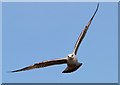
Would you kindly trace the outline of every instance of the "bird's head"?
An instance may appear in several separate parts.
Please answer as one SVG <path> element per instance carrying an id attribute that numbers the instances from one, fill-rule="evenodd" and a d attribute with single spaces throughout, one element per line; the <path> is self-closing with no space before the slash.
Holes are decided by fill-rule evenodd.
<path id="1" fill-rule="evenodd" d="M 75 55 L 73 54 L 68 54 L 68 58 L 70 59 L 74 59 Z"/>

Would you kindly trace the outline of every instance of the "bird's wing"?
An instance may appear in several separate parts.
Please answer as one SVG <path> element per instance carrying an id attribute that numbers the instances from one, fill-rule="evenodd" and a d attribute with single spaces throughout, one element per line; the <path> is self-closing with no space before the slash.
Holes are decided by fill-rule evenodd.
<path id="1" fill-rule="evenodd" d="M 41 68 L 53 65 L 62 64 L 63 64 L 67 63 L 67 59 L 65 58 L 60 58 L 62 59 L 49 60 L 38 63 L 35 64 L 21 69 L 12 71 L 10 72 L 16 72 L 23 71 L 30 70 L 38 68 Z"/>
<path id="2" fill-rule="evenodd" d="M 77 50 L 78 50 L 80 44 L 85 36 L 86 33 L 94 17 L 98 9 L 99 5 L 99 2 L 97 6 L 97 7 L 92 17 L 86 26 L 85 26 L 84 30 L 80 33 L 79 37 L 74 47 L 73 53 L 76 55 L 77 54 Z"/>

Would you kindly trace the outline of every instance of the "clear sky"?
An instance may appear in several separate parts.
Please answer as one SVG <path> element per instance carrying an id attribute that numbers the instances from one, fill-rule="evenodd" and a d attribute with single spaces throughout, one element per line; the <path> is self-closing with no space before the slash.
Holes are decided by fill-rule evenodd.
<path id="1" fill-rule="evenodd" d="M 84 64 L 78 70 L 72 73 L 66 74 L 61 73 L 66 67 L 66 65 L 61 65 L 53 66 L 45 68 L 22 72 L 16 73 L 8 73 L 8 71 L 14 70 L 40 62 L 44 60 L 60 58 L 65 57 L 73 51 L 74 45 L 80 33 L 84 28 L 87 23 L 93 14 L 96 8 L 97 3 L 67 3 L 62 3 L 3 3 L 2 14 L 3 12 L 3 31 L 2 29 L 3 36 L 3 43 L 2 47 L 3 59 L 3 71 L 2 75 L 3 79 L 3 83 L 55 83 L 94 83 L 113 83 L 117 82 L 118 74 L 118 46 L 118 25 L 117 21 L 118 21 L 117 3 L 101 3 L 98 11 L 81 45 L 78 51 L 78 55 L 77 55 L 79 62 L 81 62 Z"/>
<path id="2" fill-rule="evenodd" d="M 0 1 L 0 85 L 2 82 L 2 3 Z"/>

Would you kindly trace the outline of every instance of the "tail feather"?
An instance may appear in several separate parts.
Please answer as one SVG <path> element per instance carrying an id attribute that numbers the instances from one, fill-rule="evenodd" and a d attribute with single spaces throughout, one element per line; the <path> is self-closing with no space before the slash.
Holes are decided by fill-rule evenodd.
<path id="1" fill-rule="evenodd" d="M 66 69 L 61 73 L 70 73 L 76 71 L 82 64 L 83 63 L 79 63 L 74 67 L 69 67 L 71 66 L 66 67 Z"/>

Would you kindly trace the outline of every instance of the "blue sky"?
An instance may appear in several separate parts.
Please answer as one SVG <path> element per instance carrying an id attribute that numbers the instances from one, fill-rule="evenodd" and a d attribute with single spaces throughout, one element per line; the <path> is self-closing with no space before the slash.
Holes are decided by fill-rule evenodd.
<path id="1" fill-rule="evenodd" d="M 0 44 L 0 48 L 1 46 L 0 51 L 0 57 L 1 55 L 0 60 L 0 72 L 1 70 L 0 75 L 0 81 L 1 79 L 0 84 L 2 83 L 2 3 L 0 3 L 0 19 L 1 17 L 0 22 L 0 42 L 1 40 Z"/>
<path id="2" fill-rule="evenodd" d="M 54 3 L 3 3 L 2 14 L 3 12 L 3 18 L 2 22 L 3 26 L 2 34 L 3 32 L 2 41 L 3 45 L 2 49 L 3 57 L 3 71 L 2 76 L 4 84 L 5 83 L 55 83 L 106 83 L 117 82 L 118 72 L 118 44 L 118 20 L 117 3 L 101 3 L 98 11 L 87 33 L 79 49 L 77 57 L 78 57 L 79 61 L 83 63 L 82 67 L 76 71 L 72 73 L 68 74 L 64 74 L 60 73 L 66 68 L 66 65 L 62 65 L 47 67 L 48 68 L 37 69 L 29 71 L 17 73 L 8 73 L 8 71 L 18 69 L 23 67 L 28 66 L 41 61 L 51 59 L 61 58 L 66 56 L 73 51 L 74 45 L 78 37 L 80 32 L 82 31 L 94 12 L 96 8 L 97 3 L 59 3 Z"/>

